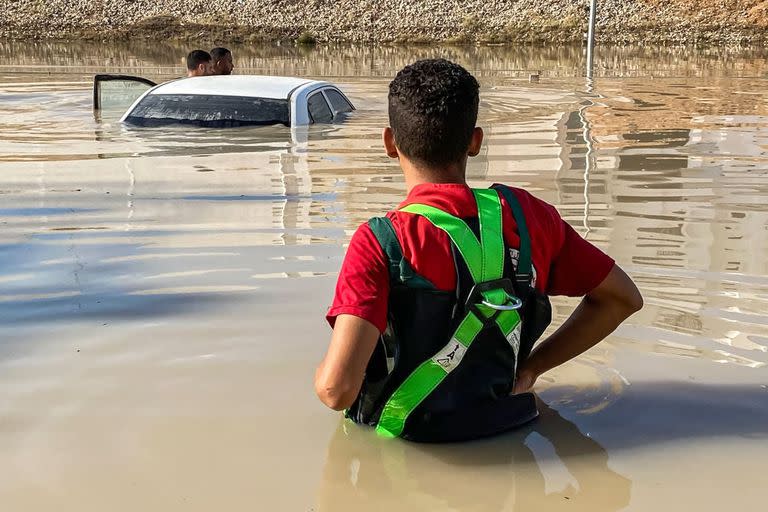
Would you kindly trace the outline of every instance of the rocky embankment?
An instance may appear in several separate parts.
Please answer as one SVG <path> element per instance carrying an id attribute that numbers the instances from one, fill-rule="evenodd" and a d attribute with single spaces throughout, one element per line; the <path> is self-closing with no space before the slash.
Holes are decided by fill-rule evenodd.
<path id="1" fill-rule="evenodd" d="M 115 40 L 137 38 L 164 40 L 172 39 L 243 42 L 272 40 L 333 41 L 389 43 L 569 43 L 583 40 L 586 24 L 589 0 L 358 0 L 6 0 L 5 8 L 0 11 L 0 39 L 94 39 Z M 606 43 L 726 44 L 730 45 L 762 43 L 767 39 L 768 19 L 768 0 L 598 0 L 598 41 Z"/>

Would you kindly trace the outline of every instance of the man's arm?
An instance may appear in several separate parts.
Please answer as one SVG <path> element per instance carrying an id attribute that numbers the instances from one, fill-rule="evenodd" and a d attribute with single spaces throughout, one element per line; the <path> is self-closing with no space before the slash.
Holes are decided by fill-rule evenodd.
<path id="1" fill-rule="evenodd" d="M 539 376 L 557 366 L 572 359 L 592 347 L 611 333 L 628 317 L 642 308 L 643 304 L 642 296 L 633 282 L 617 264 L 612 269 L 603 281 L 583 298 L 581 302 L 568 319 L 548 338 L 535 348 L 519 372 L 514 391 L 518 393 L 530 390 Z"/>
<path id="2" fill-rule="evenodd" d="M 389 291 L 389 270 L 388 261 L 377 239 L 368 224 L 362 224 L 352 236 L 338 278 L 333 303 L 326 316 L 333 329 L 330 345 L 315 374 L 315 390 L 321 401 L 330 408 L 337 410 L 345 409 L 353 403 L 361 387 L 367 365 L 381 333 L 386 329 Z"/>
<path id="3" fill-rule="evenodd" d="M 322 403 L 335 410 L 342 410 L 351 406 L 358 394 L 361 387 L 367 365 L 378 341 L 379 335 L 379 329 L 368 321 L 353 315 L 341 314 L 336 319 L 330 345 L 325 357 L 317 369 L 315 376 L 315 390 Z"/>

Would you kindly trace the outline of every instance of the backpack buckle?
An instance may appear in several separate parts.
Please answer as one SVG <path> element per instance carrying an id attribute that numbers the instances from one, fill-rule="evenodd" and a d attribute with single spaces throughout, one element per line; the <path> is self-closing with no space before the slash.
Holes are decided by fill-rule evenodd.
<path id="1" fill-rule="evenodd" d="M 511 295 L 507 293 L 506 295 L 508 302 L 511 302 L 511 304 L 503 304 L 505 305 L 494 304 L 484 300 L 481 303 L 485 306 L 498 311 L 511 311 L 520 309 L 522 307 L 523 303 L 521 299 L 515 296 Z"/>
<path id="2" fill-rule="evenodd" d="M 523 305 L 522 300 L 515 296 L 515 291 L 512 281 L 508 278 L 498 279 L 475 284 L 470 291 L 465 303 L 465 308 L 473 312 L 483 323 L 486 326 L 494 322 L 498 315 L 503 311 L 508 311 L 520 309 Z M 483 293 L 493 290 L 502 290 L 510 300 L 512 304 L 494 304 L 488 301 L 483 297 Z M 488 317 L 478 308 L 478 305 L 483 305 L 494 310 L 494 314 Z"/>

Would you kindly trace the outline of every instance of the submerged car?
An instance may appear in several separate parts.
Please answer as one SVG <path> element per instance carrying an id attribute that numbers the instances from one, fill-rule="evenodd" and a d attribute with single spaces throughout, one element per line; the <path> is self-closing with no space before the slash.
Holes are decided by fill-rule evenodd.
<path id="1" fill-rule="evenodd" d="M 239 75 L 194 77 L 175 80 L 158 85 L 144 78 L 121 75 L 97 75 L 94 79 L 94 110 L 125 105 L 126 99 L 135 100 L 121 117 L 120 122 L 141 126 L 155 126 L 173 124 L 189 124 L 208 127 L 226 127 L 271 125 L 280 124 L 293 127 L 318 123 L 331 123 L 339 121 L 348 113 L 354 110 L 354 106 L 339 88 L 328 82 L 289 77 Z"/>

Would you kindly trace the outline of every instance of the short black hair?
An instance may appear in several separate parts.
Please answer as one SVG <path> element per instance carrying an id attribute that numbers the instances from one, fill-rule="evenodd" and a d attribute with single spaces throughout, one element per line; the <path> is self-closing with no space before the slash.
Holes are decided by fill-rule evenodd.
<path id="1" fill-rule="evenodd" d="M 479 100 L 479 83 L 464 67 L 444 59 L 428 59 L 418 61 L 402 69 L 390 84 L 388 98 L 389 120 L 397 146 L 404 155 L 422 163 L 433 165 L 450 164 L 461 160 L 467 152 L 477 120 Z"/>
<path id="2" fill-rule="evenodd" d="M 195 69 L 202 63 L 211 62 L 212 58 L 210 54 L 203 50 L 193 50 L 188 54 L 187 59 L 187 68 L 190 72 Z"/>
<path id="3" fill-rule="evenodd" d="M 222 47 L 217 47 L 210 50 L 210 55 L 213 61 L 218 61 L 224 58 L 228 55 L 231 55 L 231 51 L 229 49 Z"/>

